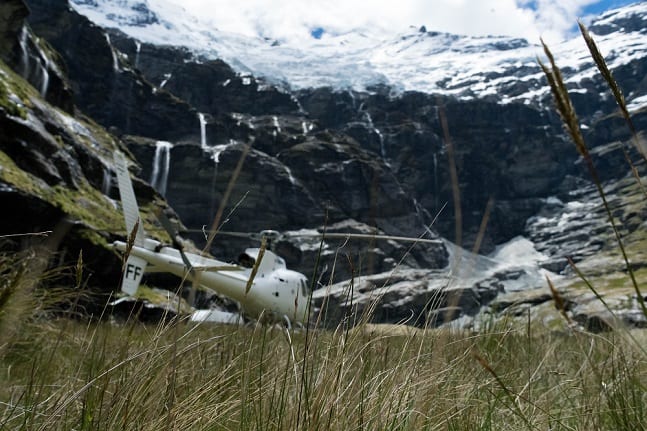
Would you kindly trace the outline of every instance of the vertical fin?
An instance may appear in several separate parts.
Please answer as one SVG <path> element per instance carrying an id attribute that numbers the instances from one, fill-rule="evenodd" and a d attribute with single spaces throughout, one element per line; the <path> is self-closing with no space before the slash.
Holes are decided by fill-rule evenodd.
<path id="1" fill-rule="evenodd" d="M 118 186 L 123 210 L 125 218 L 126 228 L 128 235 L 132 232 L 138 219 L 140 219 L 139 211 L 136 199 L 127 165 L 127 161 L 121 152 L 115 150 L 114 159 L 118 182 Z M 144 245 L 145 234 L 142 223 L 140 223 L 136 234 L 135 241 L 135 245 L 142 246 Z"/>
<path id="2" fill-rule="evenodd" d="M 117 175 L 119 191 L 128 235 L 132 233 L 139 218 L 139 211 L 125 157 L 119 152 L 115 150 L 114 157 L 115 167 Z M 136 293 L 148 263 L 142 258 L 131 254 L 128 258 L 124 267 L 121 286 L 121 290 L 130 296 Z M 134 246 L 144 247 L 145 234 L 142 223 L 139 223 L 134 242 Z"/>
<path id="3" fill-rule="evenodd" d="M 129 295 L 135 295 L 140 284 L 147 265 L 146 261 L 138 256 L 130 255 L 123 270 L 121 289 L 123 292 Z"/>

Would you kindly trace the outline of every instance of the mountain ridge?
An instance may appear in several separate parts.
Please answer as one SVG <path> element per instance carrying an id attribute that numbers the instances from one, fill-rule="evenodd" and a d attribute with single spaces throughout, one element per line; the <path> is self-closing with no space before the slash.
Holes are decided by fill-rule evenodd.
<path id="1" fill-rule="evenodd" d="M 74 0 L 73 6 L 97 24 L 107 28 L 115 27 L 141 42 L 188 47 L 194 53 L 207 59 L 223 59 L 241 74 L 249 73 L 277 85 L 284 85 L 293 90 L 330 86 L 338 90 L 365 91 L 376 85 L 387 85 L 397 92 L 414 91 L 456 96 L 462 99 L 497 97 L 499 103 L 546 103 L 549 95 L 543 84 L 543 76 L 536 60 L 542 53 L 541 46 L 522 39 L 502 36 L 473 37 L 416 29 L 387 41 L 359 33 L 350 33 L 323 40 L 306 41 L 303 46 L 285 46 L 260 38 L 252 38 L 221 32 L 188 15 L 166 1 L 144 2 L 120 2 L 118 7 L 104 8 L 111 3 L 104 0 Z M 642 2 L 603 13 L 591 23 L 591 30 L 612 68 L 623 66 L 633 59 L 647 56 L 647 31 L 641 23 L 647 21 L 647 5 Z M 582 88 L 582 82 L 594 75 L 594 67 L 584 43 L 577 36 L 552 47 L 567 75 L 567 81 L 573 89 Z M 133 26 L 127 18 L 133 6 L 138 17 L 144 4 L 149 12 L 157 6 L 160 10 L 151 12 L 157 19 L 154 23 L 142 25 L 138 18 Z M 520 79 L 528 81 L 522 92 L 516 82 Z"/>

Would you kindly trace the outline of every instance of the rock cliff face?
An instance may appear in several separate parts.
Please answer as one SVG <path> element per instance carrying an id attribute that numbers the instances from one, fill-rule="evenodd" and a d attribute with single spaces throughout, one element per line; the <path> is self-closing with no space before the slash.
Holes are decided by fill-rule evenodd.
<path id="1" fill-rule="evenodd" d="M 397 97 L 335 92 L 329 89 L 319 89 L 300 93 L 303 108 L 327 126 L 345 132 L 389 162 L 395 175 L 408 195 L 414 197 L 420 207 L 430 214 L 437 214 L 443 205 L 450 203 L 435 226 L 446 237 L 454 239 L 456 215 L 454 211 L 451 166 L 455 165 L 462 212 L 462 234 L 465 244 L 472 245 L 489 199 L 493 202 L 488 226 L 483 243 L 484 251 L 491 251 L 494 246 L 523 233 L 525 220 L 539 209 L 541 198 L 551 195 L 572 168 L 575 158 L 571 146 L 562 136 L 559 123 L 545 109 L 518 104 L 503 105 L 486 101 L 458 101 L 420 93 L 405 93 Z M 444 139 L 443 118 L 450 145 L 446 145 Z"/>
<path id="2" fill-rule="evenodd" d="M 28 2 L 32 12 L 29 17 L 29 23 L 34 32 L 47 40 L 64 58 L 76 98 L 75 102 L 82 111 L 107 127 L 113 127 L 117 133 L 130 133 L 146 135 L 150 130 L 156 130 L 156 134 L 159 138 L 168 140 L 182 138 L 193 131 L 196 115 L 191 106 L 166 92 L 157 92 L 154 87 L 132 69 L 123 55 L 113 46 L 109 35 L 97 27 L 86 18 L 71 11 L 67 1 L 36 0 Z M 173 127 L 160 127 L 173 117 Z"/>
<path id="3" fill-rule="evenodd" d="M 60 265 L 74 264 L 82 253 L 89 287 L 112 291 L 118 287 L 121 263 L 110 247 L 110 242 L 125 235 L 122 218 L 116 208 L 114 198 L 112 153 L 117 149 L 126 150 L 125 146 L 101 126 L 77 110 L 72 102 L 72 87 L 65 73 L 65 63 L 46 41 L 33 33 L 25 21 L 29 11 L 22 0 L 11 0 L 0 5 L 0 44 L 4 55 L 0 62 L 0 200 L 3 206 L 0 249 L 4 252 L 35 246 L 46 246 L 49 252 L 58 252 L 55 260 Z M 140 181 L 135 185 L 146 213 L 155 198 L 163 205 L 148 184 Z M 12 235 L 51 231 L 47 238 L 36 236 L 14 236 Z"/>
<path id="4" fill-rule="evenodd" d="M 67 80 L 65 68 L 61 58 L 44 39 L 36 36 L 24 25 L 26 19 L 30 12 L 24 2 L 7 1 L 0 5 L 0 27 L 3 31 L 0 35 L 0 55 L 3 61 L 19 74 L 41 93 L 42 98 L 70 113 L 73 107 L 71 90 Z"/>
<path id="5" fill-rule="evenodd" d="M 360 223 L 368 223 L 392 234 L 418 235 L 424 231 L 425 216 L 412 197 L 408 195 L 386 162 L 343 131 L 325 130 L 306 114 L 295 96 L 247 76 L 240 76 L 220 61 L 205 61 L 182 49 L 141 44 L 117 32 L 106 33 L 59 2 L 30 2 L 33 13 L 29 20 L 34 30 L 45 36 L 64 57 L 70 71 L 70 79 L 83 97 L 78 106 L 129 143 L 129 147 L 142 163 L 141 177 L 152 180 L 157 141 L 168 141 L 172 144 L 165 194 L 190 229 L 209 225 L 246 145 L 251 147 L 228 204 L 236 207 L 226 226 L 228 230 L 254 232 L 269 228 L 280 230 L 314 227 L 352 219 Z M 443 253 L 420 251 L 410 264 L 444 266 Z M 222 237 L 214 250 L 220 255 L 237 256 L 242 242 Z M 287 261 L 290 265 L 307 273 L 312 271 L 312 261 Z M 68 28 L 67 32 L 56 32 L 55 28 Z M 200 243 L 201 234 L 194 237 Z"/>
<path id="6" fill-rule="evenodd" d="M 289 266 L 336 288 L 325 297 L 333 303 L 335 320 L 348 313 L 343 304 L 350 297 L 341 282 L 357 275 L 379 274 L 358 284 L 354 304 L 360 312 L 384 288 L 385 296 L 375 315 L 378 320 L 398 321 L 424 312 L 429 320 L 439 306 L 455 316 L 473 315 L 514 280 L 526 280 L 527 286 L 538 286 L 533 270 L 491 265 L 481 278 L 454 286 L 451 296 L 437 274 L 446 274 L 454 253 L 449 243 L 413 246 L 381 241 L 362 246 L 355 242 L 320 241 L 298 237 L 298 232 L 336 231 L 450 238 L 470 250 L 478 244 L 480 253 L 496 252 L 497 247 L 523 234 L 546 256 L 540 265 L 555 272 L 566 271 L 565 254 L 583 261 L 604 249 L 610 240 L 600 218 L 577 225 L 587 214 L 568 215 L 581 203 L 585 209 L 594 200 L 587 174 L 546 97 L 524 103 L 500 103 L 497 97 L 462 99 L 419 92 L 398 92 L 381 85 L 362 92 L 324 87 L 294 91 L 236 71 L 223 61 L 206 58 L 183 48 L 142 43 L 115 29 L 102 29 L 70 7 L 66 0 L 29 0 L 29 11 L 21 0 L 11 0 L 0 6 L 0 45 L 5 66 L 0 77 L 7 90 L 0 113 L 3 199 L 17 209 L 5 219 L 12 232 L 51 228 L 53 221 L 74 213 L 82 221 L 66 241 L 74 252 L 83 247 L 92 248 L 89 258 L 105 259 L 105 244 L 120 232 L 121 220 L 110 199 L 114 194 L 109 185 L 112 149 L 126 146 L 140 164 L 138 195 L 149 203 L 166 197 L 190 230 L 210 226 L 226 194 L 223 230 L 245 232 L 273 229 L 289 233 L 275 246 Z M 574 100 L 603 179 L 613 185 L 628 174 L 625 151 L 642 173 L 642 159 L 611 99 L 600 95 L 605 89 L 600 79 L 592 78 L 578 84 Z M 646 93 L 646 58 L 623 65 L 614 72 L 634 98 Z M 253 242 L 219 235 L 212 253 L 230 259 Z M 644 226 L 643 207 L 634 202 L 624 216 L 629 234 Z M 70 207 L 49 190 L 59 188 L 65 196 L 100 205 L 83 214 L 76 203 Z M 536 80 L 512 79 L 520 94 L 540 85 Z M 647 128 L 647 111 L 643 108 L 632 113 L 637 130 Z M 33 180 L 23 184 L 6 166 L 15 166 Z M 117 267 L 105 268 L 112 276 L 97 281 L 114 286 Z M 200 246 L 204 241 L 202 233 L 186 233 Z M 403 269 L 408 276 L 385 276 L 396 267 Z M 155 20 L 155 14 L 142 11 L 142 19 Z M 240 161 L 242 170 L 228 191 Z M 92 222 L 106 212 L 105 223 Z M 513 76 L 522 77 L 522 70 L 515 69 Z M 322 245 L 319 267 L 314 267 Z"/>

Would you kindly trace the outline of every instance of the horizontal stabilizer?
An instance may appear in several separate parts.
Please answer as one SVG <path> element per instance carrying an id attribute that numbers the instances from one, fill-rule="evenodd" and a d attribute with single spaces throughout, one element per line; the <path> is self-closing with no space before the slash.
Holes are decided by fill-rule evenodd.
<path id="1" fill-rule="evenodd" d="M 237 324 L 243 323 L 243 320 L 240 314 L 217 310 L 197 310 L 191 315 L 190 320 L 193 322 L 210 322 L 214 323 Z"/>

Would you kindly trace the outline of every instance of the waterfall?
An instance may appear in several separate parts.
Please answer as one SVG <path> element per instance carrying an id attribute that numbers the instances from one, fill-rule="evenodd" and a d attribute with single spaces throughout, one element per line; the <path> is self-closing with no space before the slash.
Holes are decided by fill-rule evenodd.
<path id="1" fill-rule="evenodd" d="M 306 114 L 306 112 L 303 107 L 301 103 L 298 98 L 291 93 L 290 94 L 290 98 L 296 105 L 300 114 Z"/>
<path id="2" fill-rule="evenodd" d="M 30 71 L 29 62 L 29 55 L 27 41 L 28 37 L 28 33 L 27 26 L 23 25 L 19 41 L 20 46 L 21 50 L 21 68 L 22 76 L 26 79 L 28 79 Z"/>
<path id="3" fill-rule="evenodd" d="M 136 53 L 135 57 L 134 66 L 136 69 L 138 68 L 140 56 L 141 48 L 141 42 L 137 41 L 135 41 L 136 49 Z"/>
<path id="4" fill-rule="evenodd" d="M 357 108 L 356 104 L 356 100 L 355 95 L 353 91 L 349 89 L 347 92 L 351 98 L 352 106 L 355 110 Z"/>
<path id="5" fill-rule="evenodd" d="M 211 190 L 211 200 L 210 213 L 215 215 L 216 207 L 216 188 L 217 182 L 218 168 L 220 160 L 220 154 L 225 151 L 228 146 L 237 144 L 236 140 L 230 139 L 228 144 L 222 145 L 218 145 L 211 147 L 203 146 L 203 150 L 211 155 L 211 158 L 214 162 L 214 170 L 212 179 Z"/>
<path id="6" fill-rule="evenodd" d="M 119 72 L 119 65 L 117 55 L 114 48 L 113 48 L 109 34 L 105 33 L 104 34 L 105 38 L 111 51 L 113 63 L 113 69 L 115 72 Z"/>
<path id="7" fill-rule="evenodd" d="M 309 132 L 313 130 L 314 126 L 314 124 L 313 123 L 309 123 L 305 121 L 302 121 L 302 127 L 303 135 L 307 135 Z"/>
<path id="8" fill-rule="evenodd" d="M 382 133 L 379 129 L 375 128 L 374 127 L 374 131 L 377 133 L 379 140 L 380 144 L 380 148 L 381 156 L 383 159 L 386 158 L 386 152 L 384 142 L 384 138 Z"/>
<path id="9" fill-rule="evenodd" d="M 365 114 L 366 121 L 368 125 L 377 135 L 379 140 L 381 157 L 384 159 L 386 156 L 386 154 L 384 142 L 384 138 L 382 133 L 379 129 L 375 127 L 371 116 L 369 112 L 365 110 L 364 114 Z"/>
<path id="10" fill-rule="evenodd" d="M 42 61 L 44 64 L 41 63 L 41 80 L 40 93 L 42 97 L 46 96 L 48 89 L 50 76 L 48 70 L 49 62 L 46 57 L 43 56 L 43 60 Z"/>
<path id="11" fill-rule="evenodd" d="M 110 193 L 112 186 L 112 173 L 108 168 L 104 167 L 103 171 L 102 186 L 101 191 L 103 195 L 108 196 L 110 195 Z"/>
<path id="12" fill-rule="evenodd" d="M 198 113 L 200 128 L 201 147 L 204 151 L 207 147 L 206 130 L 206 125 L 205 114 L 203 113 Z"/>
<path id="13" fill-rule="evenodd" d="M 23 26 L 21 32 L 19 40 L 19 44 L 21 52 L 20 57 L 20 68 L 19 72 L 23 78 L 31 83 L 44 98 L 48 90 L 50 78 L 49 71 L 50 63 L 46 54 L 40 49 L 38 44 L 32 41 L 32 47 L 38 52 L 34 54 L 30 54 L 29 49 L 29 40 L 30 36 L 26 26 Z M 34 63 L 36 67 L 33 68 Z"/>
<path id="14" fill-rule="evenodd" d="M 227 144 L 224 144 L 211 146 L 207 144 L 206 127 L 207 123 L 206 118 L 204 113 L 198 113 L 198 115 L 200 126 L 200 144 L 201 148 L 205 153 L 209 154 L 212 160 L 217 164 L 219 163 L 219 158 L 221 153 L 230 145 L 236 144 L 236 141 L 231 138 Z"/>
<path id="15" fill-rule="evenodd" d="M 434 181 L 434 206 L 437 211 L 438 208 L 438 183 L 437 158 L 437 154 L 433 152 L 433 159 Z"/>
<path id="16" fill-rule="evenodd" d="M 272 117 L 273 123 L 273 125 L 275 129 L 272 133 L 274 137 L 275 136 L 276 137 L 278 133 L 281 133 L 281 129 L 277 115 Z"/>
<path id="17" fill-rule="evenodd" d="M 273 116 L 273 124 L 275 128 L 278 133 L 281 133 L 281 128 L 279 122 L 279 120 L 277 116 Z"/>
<path id="18" fill-rule="evenodd" d="M 288 178 L 292 185 L 295 186 L 296 186 L 297 182 L 290 169 L 288 166 L 284 165 L 284 168 L 287 174 L 288 174 Z"/>
<path id="19" fill-rule="evenodd" d="M 160 89 L 163 88 L 172 77 L 172 73 L 166 73 L 165 75 L 164 73 L 164 78 L 160 84 L 159 87 Z"/>
<path id="20" fill-rule="evenodd" d="M 153 168 L 150 183 L 162 196 L 165 196 L 167 187 L 168 176 L 170 164 L 170 151 L 173 145 L 169 142 L 163 141 L 156 141 L 156 149 L 153 164 Z"/>
<path id="21" fill-rule="evenodd" d="M 218 164 L 220 160 L 219 159 L 221 153 L 225 151 L 227 147 L 231 145 L 234 145 L 238 142 L 234 141 L 236 140 L 230 139 L 228 144 L 222 145 L 217 145 L 213 147 L 210 147 L 210 151 L 212 155 L 213 160 Z"/>

